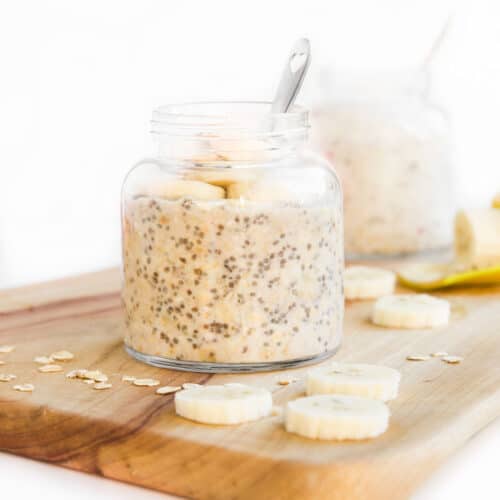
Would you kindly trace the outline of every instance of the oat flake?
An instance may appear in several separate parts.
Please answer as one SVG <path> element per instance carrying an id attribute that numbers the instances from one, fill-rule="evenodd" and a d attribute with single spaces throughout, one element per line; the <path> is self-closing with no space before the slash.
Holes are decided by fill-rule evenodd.
<path id="1" fill-rule="evenodd" d="M 70 352 L 65 350 L 60 350 L 62 351 L 58 351 L 51 354 L 51 358 L 54 360 L 59 361 L 68 361 L 74 359 L 74 354 Z"/>
<path id="2" fill-rule="evenodd" d="M 36 363 L 41 364 L 48 364 L 52 363 L 53 359 L 51 357 L 45 356 L 36 356 L 33 361 Z"/>
<path id="3" fill-rule="evenodd" d="M 193 389 L 203 387 L 202 385 L 194 383 L 184 383 L 183 385 L 182 383 L 182 388 L 185 389 Z"/>
<path id="4" fill-rule="evenodd" d="M 101 390 L 108 389 L 112 387 L 112 383 L 100 382 L 94 385 L 93 388 L 97 390 Z"/>
<path id="5" fill-rule="evenodd" d="M 87 370 L 82 376 L 82 378 L 91 379 L 100 382 L 106 382 L 109 378 L 99 370 Z"/>
<path id="6" fill-rule="evenodd" d="M 54 364 L 45 364 L 47 365 L 43 365 L 38 368 L 38 371 L 45 373 L 48 373 L 59 372 L 63 370 L 62 366 Z"/>
<path id="7" fill-rule="evenodd" d="M 22 392 L 31 392 L 35 389 L 34 385 L 30 384 L 21 384 L 19 385 L 14 385 L 13 388 L 14 390 Z"/>
<path id="8" fill-rule="evenodd" d="M 180 386 L 164 386 L 162 387 L 161 387 L 156 390 L 156 394 L 163 395 L 170 394 L 178 391 L 182 389 Z"/>
<path id="9" fill-rule="evenodd" d="M 443 361 L 449 364 L 457 364 L 463 361 L 463 357 L 457 356 L 448 355 L 441 358 L 442 360 Z"/>
<path id="10" fill-rule="evenodd" d="M 289 377 L 287 378 L 283 378 L 278 380 L 278 384 L 284 386 L 288 385 L 295 382 L 299 381 L 299 379 L 293 377 Z"/>
<path id="11" fill-rule="evenodd" d="M 15 350 L 15 346 L 13 345 L 1 345 L 0 348 L 0 353 L 9 353 Z"/>
<path id="12" fill-rule="evenodd" d="M 139 386 L 156 386 L 160 384 L 161 383 L 157 380 L 153 379 L 149 379 L 145 378 L 146 379 L 135 379 L 133 382 L 134 385 Z"/>
<path id="13" fill-rule="evenodd" d="M 86 369 L 76 369 L 71 371 L 66 374 L 66 377 L 71 379 L 78 378 L 85 378 L 87 371 Z"/>
<path id="14" fill-rule="evenodd" d="M 426 355 L 410 355 L 405 358 L 409 361 L 425 361 L 430 360 L 430 356 Z"/>

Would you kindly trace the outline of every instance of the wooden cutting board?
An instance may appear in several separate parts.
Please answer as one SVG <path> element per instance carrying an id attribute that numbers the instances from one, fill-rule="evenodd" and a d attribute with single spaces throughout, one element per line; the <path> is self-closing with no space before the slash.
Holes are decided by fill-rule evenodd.
<path id="1" fill-rule="evenodd" d="M 378 439 L 361 442 L 316 442 L 285 433 L 278 416 L 235 427 L 198 425 L 174 416 L 173 396 L 157 396 L 153 388 L 131 386 L 121 380 L 121 374 L 159 378 L 163 384 L 241 382 L 271 387 L 278 405 L 303 393 L 303 382 L 280 387 L 277 383 L 284 373 L 212 376 L 155 369 L 132 360 L 123 350 L 118 271 L 113 270 L 0 293 L 0 344 L 16 344 L 15 352 L 0 355 L 5 362 L 0 372 L 17 374 L 16 383 L 30 382 L 36 386 L 33 393 L 14 392 L 11 383 L 0 383 L 0 449 L 5 451 L 187 497 L 206 499 L 391 499 L 404 498 L 454 450 L 500 414 L 500 287 L 451 291 L 441 294 L 452 302 L 452 319 L 448 328 L 431 331 L 395 331 L 373 327 L 368 320 L 371 302 L 348 303 L 343 347 L 335 359 L 344 361 L 381 363 L 400 369 L 403 376 L 399 399 L 390 403 L 392 417 L 389 430 Z M 66 379 L 63 373 L 39 373 L 32 357 L 49 353 L 64 348 L 76 353 L 76 360 L 66 363 L 66 368 L 97 368 L 109 374 L 114 388 L 99 392 L 81 382 Z M 407 354 L 428 353 L 442 350 L 465 357 L 460 365 L 449 365 L 437 359 L 424 362 L 405 361 Z M 288 371 L 300 377 L 307 368 Z"/>

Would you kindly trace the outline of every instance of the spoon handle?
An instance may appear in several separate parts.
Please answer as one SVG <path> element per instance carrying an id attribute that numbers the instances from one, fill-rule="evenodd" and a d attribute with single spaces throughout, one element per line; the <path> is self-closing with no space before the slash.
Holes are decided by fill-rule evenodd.
<path id="1" fill-rule="evenodd" d="M 300 89 L 311 60 L 310 49 L 310 44 L 308 39 L 302 38 L 295 43 L 285 65 L 279 85 L 272 104 L 271 113 L 285 113 L 293 103 Z"/>

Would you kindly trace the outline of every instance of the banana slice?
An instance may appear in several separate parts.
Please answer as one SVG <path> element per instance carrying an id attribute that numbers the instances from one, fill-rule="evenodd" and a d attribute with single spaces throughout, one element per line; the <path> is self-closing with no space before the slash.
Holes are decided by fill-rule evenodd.
<path id="1" fill-rule="evenodd" d="M 471 267 L 480 268 L 485 268 L 493 266 L 500 265 L 500 210 L 494 208 L 460 211 L 455 218 L 455 255 L 456 259 L 460 264 Z"/>
<path id="2" fill-rule="evenodd" d="M 256 420 L 270 414 L 272 407 L 272 397 L 270 392 L 266 389 L 247 386 L 242 384 L 237 386 L 231 385 L 221 385 L 205 386 L 183 390 L 175 394 L 175 408 L 178 415 L 188 419 L 207 424 L 236 424 Z"/>
<path id="3" fill-rule="evenodd" d="M 313 439 L 336 440 L 352 439 L 357 440 L 376 437 L 384 432 L 388 426 L 390 412 L 385 403 L 377 400 L 354 396 L 338 395 L 316 395 L 297 399 L 287 404 L 285 415 L 285 429 L 289 432 Z"/>
<path id="4" fill-rule="evenodd" d="M 204 166 L 222 165 L 230 163 L 261 163 L 272 158 L 273 152 L 273 147 L 265 141 L 240 138 L 236 138 L 206 137 L 205 140 L 197 142 L 197 147 L 192 148 L 193 154 L 188 153 L 184 156 L 197 165 Z"/>
<path id="5" fill-rule="evenodd" d="M 386 401 L 396 398 L 401 377 L 399 371 L 388 367 L 368 364 L 354 364 L 338 363 L 334 362 L 326 366 L 311 370 L 307 373 L 306 386 L 306 391 L 308 395 L 324 394 L 336 394 L 353 395 Z"/>
<path id="6" fill-rule="evenodd" d="M 290 201 L 294 200 L 294 195 L 284 186 L 275 181 L 274 182 L 270 181 L 259 180 L 254 182 L 242 182 L 231 184 L 227 187 L 227 198 L 251 201 L 262 201 L 266 202 L 275 201 Z"/>
<path id="7" fill-rule="evenodd" d="M 413 295 L 393 295 L 380 298 L 374 304 L 372 320 L 375 324 L 381 326 L 397 328 L 411 328 L 416 329 L 442 326 L 448 324 L 450 313 L 450 305 L 448 301 L 430 296 L 426 294 L 415 294 Z"/>
<path id="8" fill-rule="evenodd" d="M 207 183 L 194 180 L 171 180 L 171 181 L 153 184 L 140 191 L 150 196 L 156 196 L 172 200 L 176 200 L 186 198 L 194 200 L 201 200 L 205 201 L 216 200 L 225 198 L 225 191 L 223 188 Z"/>
<path id="9" fill-rule="evenodd" d="M 261 163 L 272 158 L 272 146 L 266 141 L 242 138 L 229 138 L 215 138 L 210 140 L 212 150 L 216 152 L 218 156 L 230 162 Z"/>
<path id="10" fill-rule="evenodd" d="M 256 177 L 256 172 L 243 168 L 239 168 L 241 169 L 218 167 L 220 168 L 203 168 L 195 170 L 186 171 L 184 175 L 186 179 L 199 181 L 213 185 L 225 188 L 232 184 L 239 183 L 248 183 L 253 181 Z"/>
<path id="11" fill-rule="evenodd" d="M 379 268 L 364 266 L 351 266 L 345 269 L 344 280 L 344 284 L 345 298 L 350 300 L 355 299 L 364 299 L 377 298 L 386 295 L 392 294 L 394 291 L 396 279 L 395 273 L 391 271 Z"/>

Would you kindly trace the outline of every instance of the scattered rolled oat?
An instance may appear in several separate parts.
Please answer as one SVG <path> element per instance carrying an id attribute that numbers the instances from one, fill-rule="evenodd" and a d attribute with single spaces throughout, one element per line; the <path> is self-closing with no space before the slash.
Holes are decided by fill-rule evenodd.
<path id="1" fill-rule="evenodd" d="M 27 383 L 27 384 L 14 385 L 13 388 L 14 390 L 22 392 L 31 392 L 35 389 L 34 385 L 30 384 Z"/>
<path id="2" fill-rule="evenodd" d="M 74 354 L 66 350 L 63 350 L 52 353 L 50 357 L 54 360 L 59 361 L 68 361 L 74 359 Z"/>
<path id="3" fill-rule="evenodd" d="M 299 379 L 294 377 L 287 377 L 278 380 L 278 384 L 281 385 L 285 386 L 295 382 L 299 381 Z"/>
<path id="4" fill-rule="evenodd" d="M 89 371 L 86 371 L 82 376 L 82 378 L 89 379 L 91 379 L 97 382 L 107 382 L 108 380 L 108 376 L 103 373 L 99 370 L 93 370 Z"/>
<path id="5" fill-rule="evenodd" d="M 108 376 L 103 373 L 99 370 L 76 369 L 71 371 L 66 374 L 66 377 L 74 379 L 77 378 L 82 380 L 87 383 L 99 382 L 103 383 L 108 381 Z"/>
<path id="6" fill-rule="evenodd" d="M 95 380 L 91 379 L 85 379 L 81 381 L 84 383 L 90 385 L 95 384 Z"/>
<path id="7" fill-rule="evenodd" d="M 128 375 L 123 375 L 121 379 L 122 381 L 129 382 L 134 382 L 136 379 L 136 377 Z"/>
<path id="8" fill-rule="evenodd" d="M 45 356 L 36 356 L 33 361 L 36 363 L 41 364 L 48 364 L 52 363 L 53 359 L 51 357 Z"/>
<path id="9" fill-rule="evenodd" d="M 178 391 L 182 389 L 180 386 L 164 386 L 162 387 L 161 387 L 156 390 L 156 394 L 163 395 L 170 394 Z"/>
<path id="10" fill-rule="evenodd" d="M 62 366 L 54 364 L 46 364 L 39 367 L 38 370 L 39 371 L 44 373 L 48 373 L 59 372 L 63 370 Z"/>
<path id="11" fill-rule="evenodd" d="M 86 369 L 74 369 L 76 370 L 72 370 L 66 374 L 66 377 L 71 379 L 78 378 L 85 378 L 87 371 Z"/>
<path id="12" fill-rule="evenodd" d="M 448 355 L 443 357 L 442 356 L 441 360 L 449 364 L 457 364 L 463 361 L 463 357 L 457 356 Z"/>
<path id="13" fill-rule="evenodd" d="M 0 382 L 9 382 L 17 378 L 16 375 L 12 374 L 0 374 Z"/>
<path id="14" fill-rule="evenodd" d="M 160 384 L 159 380 L 145 378 L 143 379 L 136 379 L 133 381 L 133 385 L 140 386 L 156 386 Z"/>
<path id="15" fill-rule="evenodd" d="M 240 383 L 227 383 L 223 385 L 226 387 L 234 387 L 238 388 L 245 387 L 245 385 Z M 192 384 L 198 387 L 200 385 L 196 384 Z"/>
<path id="16" fill-rule="evenodd" d="M 101 390 L 108 389 L 112 387 L 112 383 L 100 382 L 94 385 L 93 388 L 97 390 Z"/>
<path id="17" fill-rule="evenodd" d="M 9 353 L 15 350 L 15 346 L 13 345 L 0 345 L 0 353 Z"/>
<path id="18" fill-rule="evenodd" d="M 428 355 L 410 355 L 406 357 L 407 360 L 412 361 L 426 361 L 430 359 L 430 356 Z"/>
<path id="19" fill-rule="evenodd" d="M 443 357 L 448 356 L 448 353 L 444 351 L 440 351 L 432 353 L 431 352 L 430 356 L 435 357 Z"/>
<path id="20" fill-rule="evenodd" d="M 185 389 L 192 389 L 202 387 L 202 385 L 194 383 L 184 383 L 183 385 L 182 383 L 182 388 Z"/>

